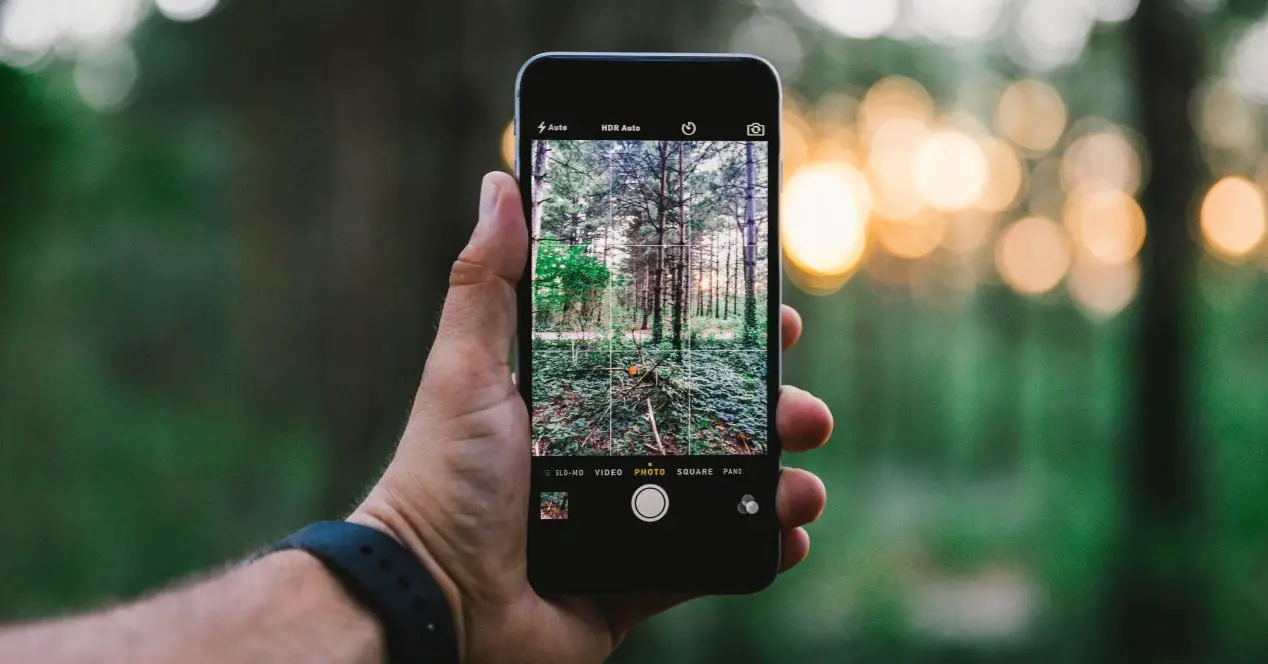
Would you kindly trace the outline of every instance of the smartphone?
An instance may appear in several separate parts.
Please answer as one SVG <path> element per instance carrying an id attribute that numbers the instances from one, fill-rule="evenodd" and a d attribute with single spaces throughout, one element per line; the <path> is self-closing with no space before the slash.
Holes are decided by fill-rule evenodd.
<path id="1" fill-rule="evenodd" d="M 775 501 L 781 447 L 773 419 L 780 386 L 780 260 L 778 218 L 782 94 L 778 74 L 765 60 L 747 54 L 546 53 L 531 58 L 519 71 L 516 88 L 516 164 L 531 241 L 530 255 L 520 287 L 516 377 L 531 418 L 531 489 L 527 538 L 528 577 L 540 594 L 668 593 L 739 594 L 764 589 L 778 572 L 781 543 Z"/>

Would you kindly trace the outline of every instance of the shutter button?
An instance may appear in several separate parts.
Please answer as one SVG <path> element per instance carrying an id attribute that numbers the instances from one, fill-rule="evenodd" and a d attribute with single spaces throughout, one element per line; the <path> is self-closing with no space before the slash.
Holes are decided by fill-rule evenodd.
<path id="1" fill-rule="evenodd" d="M 631 499 L 631 506 L 634 513 L 638 518 L 646 522 L 652 522 L 660 520 L 667 512 L 669 501 L 666 492 L 659 486 L 652 484 L 647 484 L 636 489 Z"/>

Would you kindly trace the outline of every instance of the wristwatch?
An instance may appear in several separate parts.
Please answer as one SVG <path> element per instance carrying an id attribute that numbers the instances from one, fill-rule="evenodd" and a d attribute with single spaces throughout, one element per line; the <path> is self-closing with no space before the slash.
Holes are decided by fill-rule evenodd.
<path id="1" fill-rule="evenodd" d="M 377 617 L 384 630 L 388 655 L 392 664 L 457 664 L 459 660 L 457 639 L 450 606 L 437 582 L 418 559 L 393 538 L 373 528 L 343 521 L 321 521 L 308 526 L 269 546 L 253 560 L 272 552 L 294 549 L 306 551 L 321 561 L 349 592 Z"/>

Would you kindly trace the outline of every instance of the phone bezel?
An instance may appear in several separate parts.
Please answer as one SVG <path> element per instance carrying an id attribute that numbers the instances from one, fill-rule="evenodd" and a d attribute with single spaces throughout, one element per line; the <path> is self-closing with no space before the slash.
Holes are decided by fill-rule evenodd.
<path id="1" fill-rule="evenodd" d="M 698 68 L 711 63 L 754 66 L 773 83 L 773 98 L 768 99 L 771 130 L 764 136 L 768 144 L 768 250 L 767 319 L 768 331 L 767 366 L 767 411 L 768 451 L 763 457 L 761 481 L 767 483 L 772 513 L 782 454 L 782 444 L 776 428 L 775 415 L 782 381 L 780 356 L 782 352 L 781 325 L 783 264 L 780 238 L 779 209 L 782 162 L 780 155 L 783 100 L 781 83 L 777 70 L 766 60 L 749 54 L 703 53 L 578 52 L 556 51 L 535 55 L 522 65 L 516 76 L 514 121 L 515 173 L 520 182 L 526 221 L 531 226 L 531 183 L 525 181 L 523 166 L 528 163 L 532 143 L 520 128 L 524 125 L 523 101 L 526 73 L 561 63 L 619 63 L 625 66 L 656 63 L 661 65 L 690 64 Z M 533 563 L 536 554 L 532 505 L 534 492 L 530 492 L 529 527 L 529 582 L 539 593 L 602 594 L 645 592 L 708 594 L 745 594 L 760 591 L 774 581 L 780 565 L 782 538 L 777 522 L 755 546 L 767 548 L 754 558 L 756 562 L 742 573 L 720 578 L 705 573 L 679 575 L 676 582 L 652 587 L 646 583 L 626 583 L 610 578 L 579 578 L 563 582 L 554 575 L 540 573 Z M 526 266 L 517 293 L 519 307 L 517 343 L 513 355 L 518 387 L 531 412 L 531 324 L 527 312 L 531 311 L 531 286 L 528 282 L 530 266 Z"/>

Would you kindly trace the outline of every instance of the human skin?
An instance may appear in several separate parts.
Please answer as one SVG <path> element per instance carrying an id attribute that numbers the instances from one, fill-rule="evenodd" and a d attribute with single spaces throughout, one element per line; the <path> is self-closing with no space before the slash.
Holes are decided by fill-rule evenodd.
<path id="1" fill-rule="evenodd" d="M 607 598 L 542 598 L 527 584 L 525 548 L 530 477 L 529 420 L 526 405 L 515 386 L 507 355 L 516 334 L 516 287 L 528 256 L 528 236 L 517 185 L 511 176 L 497 171 L 484 177 L 476 229 L 454 265 L 437 335 L 425 365 L 407 425 L 389 466 L 347 520 L 377 529 L 395 538 L 422 561 L 444 592 L 452 609 L 462 662 L 587 663 L 604 661 L 639 622 L 692 598 L 684 596 L 631 596 Z M 301 551 L 284 551 L 116 606 L 73 616 L 0 628 L 0 662 L 143 664 L 165 662 L 323 662 L 339 664 L 381 663 L 385 657 L 383 633 L 375 618 L 346 593 L 318 560 Z M 808 471 L 786 468 L 781 471 L 775 507 L 783 528 L 782 573 L 802 561 L 810 549 L 805 526 L 819 517 L 827 500 L 823 483 Z M 824 445 L 834 425 L 824 402 L 796 387 L 782 386 L 775 419 L 785 451 L 802 452 Z M 784 306 L 780 323 L 785 351 L 802 333 L 798 313 Z"/>

